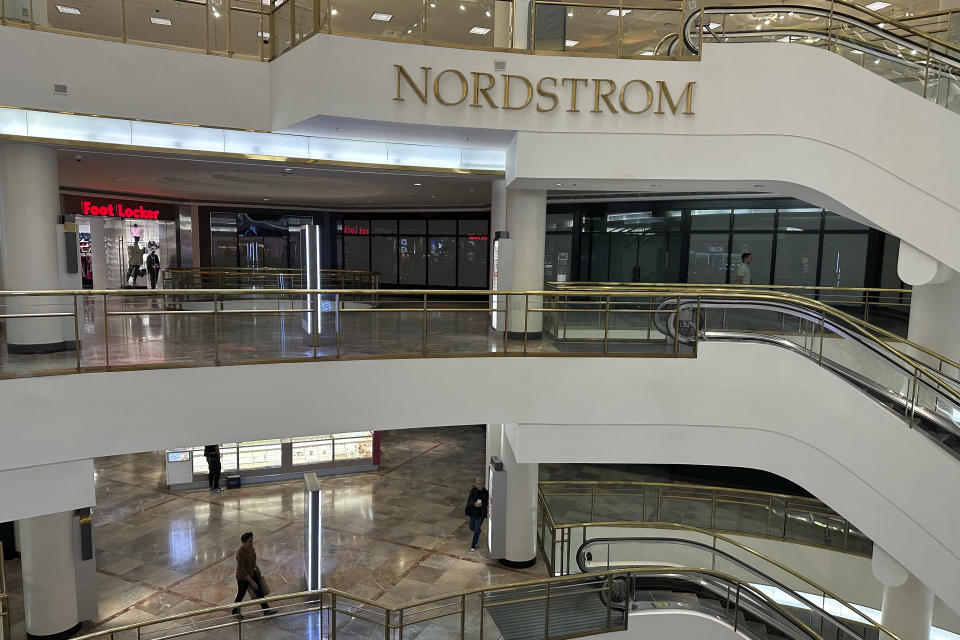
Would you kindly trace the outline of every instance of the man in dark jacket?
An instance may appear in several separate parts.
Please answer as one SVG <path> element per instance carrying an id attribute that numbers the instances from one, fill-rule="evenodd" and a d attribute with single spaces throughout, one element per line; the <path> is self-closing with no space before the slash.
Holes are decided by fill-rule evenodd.
<path id="1" fill-rule="evenodd" d="M 469 528 L 474 533 L 470 551 L 476 551 L 481 531 L 483 520 L 487 517 L 489 502 L 489 492 L 484 486 L 484 479 L 481 477 L 476 477 L 475 486 L 471 488 L 467 501 L 465 511 L 465 515 L 469 517 Z"/>
<path id="2" fill-rule="evenodd" d="M 208 478 L 209 490 L 212 492 L 219 492 L 223 490 L 219 486 L 222 468 L 221 461 L 221 455 L 218 445 L 206 445 L 204 449 L 204 455 L 208 464 Z"/>

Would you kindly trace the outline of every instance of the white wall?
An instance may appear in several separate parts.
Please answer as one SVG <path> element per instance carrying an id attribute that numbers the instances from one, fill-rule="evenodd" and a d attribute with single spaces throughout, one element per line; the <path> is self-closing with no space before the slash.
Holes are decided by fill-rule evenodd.
<path id="1" fill-rule="evenodd" d="M 270 125 L 269 65 L 265 63 L 103 41 L 95 39 L 11 28 L 0 32 L 0 105 L 193 124 L 266 130 Z M 69 96 L 54 95 L 54 83 L 68 85 Z"/>
<path id="2" fill-rule="evenodd" d="M 507 54 L 429 47 L 334 36 L 314 38 L 270 64 L 275 130 L 294 125 L 319 114 L 409 124 L 519 131 L 515 167 L 508 161 L 508 185 L 517 187 L 578 189 L 649 190 L 652 183 L 664 184 L 663 190 L 714 188 L 761 190 L 793 195 L 865 220 L 910 242 L 950 266 L 960 269 L 960 257 L 950 240 L 960 232 L 960 183 L 952 178 L 952 150 L 960 140 L 960 117 L 838 56 L 815 48 L 778 43 L 707 46 L 702 62 L 638 61 Z M 431 98 L 426 106 L 404 85 L 406 100 L 398 102 L 395 64 L 402 64 L 415 79 L 421 66 L 431 67 L 433 75 L 446 68 L 493 73 L 494 60 L 506 61 L 506 73 L 524 75 L 535 82 L 543 76 L 614 79 L 620 86 L 629 79 L 665 80 L 676 95 L 687 81 L 695 81 L 694 116 L 672 115 L 591 113 L 592 94 L 577 114 L 560 107 L 548 113 L 469 107 L 470 99 L 457 107 L 444 107 Z M 350 60 L 349 64 L 327 65 L 324 60 Z"/>
<path id="3" fill-rule="evenodd" d="M 96 502 L 94 466 L 92 460 L 88 459 L 0 471 L 0 523 L 93 506 Z"/>
<path id="4" fill-rule="evenodd" d="M 933 442 L 864 395 L 806 359 L 776 347 L 751 344 L 704 343 L 697 359 L 486 358 L 329 362 L 106 373 L 8 380 L 0 384 L 0 403 L 4 408 L 4 446 L 0 452 L 0 470 L 99 456 L 198 444 L 376 428 L 381 429 L 451 424 L 519 423 L 516 451 L 520 462 L 668 463 L 741 466 L 771 471 L 798 483 L 846 517 L 922 579 L 953 608 L 960 610 L 960 521 L 953 505 L 960 504 L 960 465 Z M 156 396 L 173 399 L 162 412 L 144 411 L 138 400 L 148 386 Z M 76 412 L 95 397 L 109 399 L 110 411 Z M 258 389 L 256 402 L 245 400 L 243 389 Z M 138 429 L 130 428 L 130 415 L 138 415 Z"/>

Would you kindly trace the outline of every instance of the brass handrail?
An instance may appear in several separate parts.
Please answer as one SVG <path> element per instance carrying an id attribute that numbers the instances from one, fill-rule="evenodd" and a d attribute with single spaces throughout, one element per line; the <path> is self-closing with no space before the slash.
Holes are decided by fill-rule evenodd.
<path id="1" fill-rule="evenodd" d="M 737 541 L 715 532 L 686 525 L 666 523 L 636 523 L 632 524 L 612 522 L 599 522 L 597 523 L 589 523 L 581 526 L 597 526 L 623 528 L 661 528 L 698 533 L 711 537 L 715 540 L 721 540 L 777 567 L 836 601 L 849 610 L 857 614 L 871 626 L 888 635 L 892 638 L 899 638 L 895 634 L 853 605 L 829 590 L 776 560 Z"/>
<path id="2" fill-rule="evenodd" d="M 203 608 L 192 611 L 158 618 L 148 621 L 119 626 L 79 636 L 74 640 L 92 640 L 117 634 L 203 615 L 230 611 L 235 608 L 246 609 L 264 604 L 275 605 L 279 602 L 310 598 L 306 603 L 316 602 L 320 604 L 320 610 L 336 608 L 334 604 L 324 607 L 323 596 L 340 597 L 383 611 L 386 617 L 381 625 L 388 630 L 402 627 L 402 611 L 452 599 L 478 595 L 482 597 L 490 593 L 502 592 L 529 587 L 546 587 L 545 595 L 534 600 L 550 599 L 550 586 L 578 582 L 593 578 L 629 577 L 638 575 L 670 573 L 713 576 L 748 590 L 761 599 L 772 609 L 807 632 L 812 639 L 819 640 L 824 639 L 773 599 L 737 577 L 716 570 L 686 567 L 614 569 L 596 573 L 549 577 L 500 585 L 470 589 L 415 601 L 398 606 L 387 606 L 337 589 L 329 588 L 295 593 Z M 244 624 L 242 616 L 232 622 L 217 626 L 217 628 Z M 605 627 L 582 635 L 591 635 L 610 632 L 610 628 Z M 164 636 L 150 637 L 156 640 L 192 633 L 188 632 Z M 400 624 L 392 623 L 393 614 L 400 614 Z M 337 609 L 338 613 L 354 617 L 353 612 Z M 308 609 L 287 614 L 291 615 L 312 610 Z M 199 628 L 193 632 L 202 633 L 207 629 Z M 456 615 L 461 610 L 454 610 L 449 615 Z M 897 636 L 890 634 L 894 640 L 900 640 Z M 255 617 L 249 621 L 262 620 Z M 482 603 L 483 608 L 489 606 Z"/>

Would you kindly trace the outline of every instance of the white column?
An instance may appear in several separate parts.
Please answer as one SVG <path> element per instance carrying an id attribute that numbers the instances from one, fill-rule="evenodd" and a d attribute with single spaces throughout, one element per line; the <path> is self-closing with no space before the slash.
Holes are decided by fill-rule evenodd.
<path id="1" fill-rule="evenodd" d="M 543 279 L 546 223 L 546 191 L 507 188 L 506 195 L 507 226 L 513 246 L 513 272 L 511 280 L 511 288 L 518 291 L 543 290 Z M 511 334 L 522 334 L 526 332 L 538 338 L 542 331 L 542 313 L 524 313 L 525 308 L 541 308 L 542 300 L 540 296 L 530 296 L 526 302 L 523 296 L 510 296 L 508 328 Z"/>
<path id="2" fill-rule="evenodd" d="M 0 256 L 2 260 L 3 288 L 7 290 L 54 290 L 60 288 L 60 260 L 57 230 L 59 215 L 59 183 L 56 150 L 39 145 L 7 143 L 0 145 Z M 54 351 L 73 347 L 73 333 L 65 331 L 66 323 L 60 318 L 31 318 L 6 320 L 7 341 L 10 352 L 30 353 Z M 16 305 L 3 300 L 8 310 L 19 313 L 32 313 L 72 311 L 72 299 L 31 297 L 18 299 Z"/>
<path id="3" fill-rule="evenodd" d="M 30 637 L 56 636 L 62 633 L 64 637 L 79 629 L 78 606 L 73 531 L 73 512 L 68 511 L 21 520 L 18 524 L 18 537 L 20 545 L 26 634 Z"/>
<path id="4" fill-rule="evenodd" d="M 536 561 L 537 552 L 536 544 L 537 505 L 538 463 L 518 463 L 509 440 L 508 433 L 511 428 L 516 429 L 516 425 L 503 425 L 503 434 L 500 457 L 503 462 L 507 480 L 507 491 L 505 512 L 506 522 L 506 541 L 505 558 L 500 560 L 502 564 L 515 568 L 523 568 L 533 566 Z"/>
<path id="5" fill-rule="evenodd" d="M 898 273 L 904 282 L 913 285 L 908 330 L 908 339 L 954 361 L 960 360 L 960 335 L 954 329 L 953 319 L 960 317 L 960 274 L 901 240 L 898 264 Z M 956 375 L 957 371 L 943 371 L 949 375 Z M 923 358 L 927 363 L 936 366 L 929 358 Z"/>
<path id="6" fill-rule="evenodd" d="M 934 602 L 934 593 L 880 547 L 874 544 L 872 567 L 875 577 L 884 585 L 880 623 L 903 640 L 928 640 L 932 621 Z"/>
<path id="7" fill-rule="evenodd" d="M 507 230 L 506 189 L 504 179 L 501 179 L 492 181 L 491 190 L 491 228 L 489 247 L 490 255 L 489 260 L 490 282 L 492 287 L 493 277 L 493 267 L 494 263 L 493 258 L 494 242 L 497 232 L 502 232 Z"/>

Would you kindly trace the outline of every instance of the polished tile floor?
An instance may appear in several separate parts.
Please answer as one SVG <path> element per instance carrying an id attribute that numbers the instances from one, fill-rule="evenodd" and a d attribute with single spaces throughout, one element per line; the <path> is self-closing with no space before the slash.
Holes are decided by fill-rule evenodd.
<path id="1" fill-rule="evenodd" d="M 171 493 L 163 486 L 163 458 L 159 452 L 97 459 L 97 503 L 95 519 L 100 617 L 87 631 L 129 624 L 232 601 L 236 592 L 234 555 L 242 532 L 254 530 L 259 562 L 275 595 L 303 590 L 302 481 L 253 486 L 217 494 L 201 491 Z M 528 580 L 547 575 L 542 562 L 527 570 L 512 570 L 490 561 L 485 549 L 469 552 L 470 534 L 463 513 L 464 496 L 484 463 L 484 427 L 474 426 L 384 432 L 381 466 L 377 473 L 321 478 L 323 492 L 323 584 L 390 606 L 476 587 Z M 15 639 L 24 638 L 19 562 L 6 562 Z"/>

